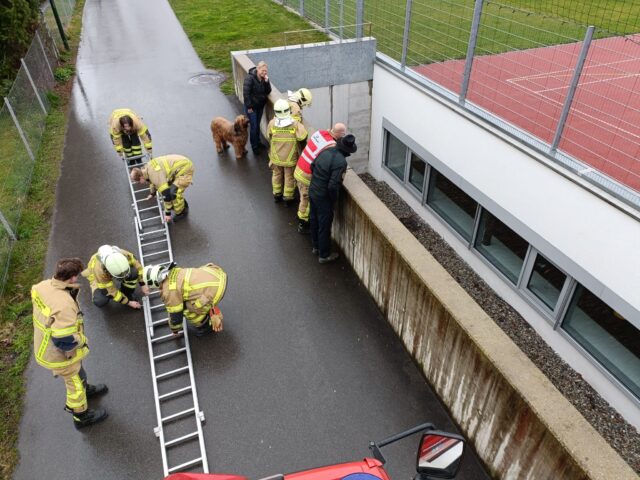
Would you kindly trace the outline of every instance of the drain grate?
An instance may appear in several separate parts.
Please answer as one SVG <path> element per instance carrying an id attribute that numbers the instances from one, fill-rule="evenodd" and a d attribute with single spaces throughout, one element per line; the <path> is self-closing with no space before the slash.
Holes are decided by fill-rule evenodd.
<path id="1" fill-rule="evenodd" d="M 207 72 L 192 76 L 188 81 L 189 84 L 196 85 L 207 85 L 216 84 L 224 80 L 224 75 L 220 73 L 214 72 Z"/>

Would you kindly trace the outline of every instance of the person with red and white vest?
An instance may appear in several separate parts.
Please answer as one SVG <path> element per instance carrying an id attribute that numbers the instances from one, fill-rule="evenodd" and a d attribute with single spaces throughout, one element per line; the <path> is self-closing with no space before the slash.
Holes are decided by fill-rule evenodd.
<path id="1" fill-rule="evenodd" d="M 298 232 L 303 234 L 309 232 L 309 218 L 310 210 L 308 192 L 312 176 L 311 171 L 311 166 L 313 162 L 322 151 L 328 148 L 336 145 L 336 141 L 345 136 L 347 132 L 347 128 L 345 124 L 341 123 L 336 123 L 331 130 L 319 130 L 308 137 L 307 143 L 298 160 L 294 173 L 294 177 L 297 182 L 300 200 L 297 214 L 298 216 Z"/>

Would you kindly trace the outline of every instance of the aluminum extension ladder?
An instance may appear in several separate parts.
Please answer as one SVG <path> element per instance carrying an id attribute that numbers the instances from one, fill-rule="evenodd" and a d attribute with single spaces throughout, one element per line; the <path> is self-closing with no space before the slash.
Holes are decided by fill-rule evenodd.
<path id="1" fill-rule="evenodd" d="M 178 337 L 172 333 L 168 324 L 168 315 L 161 299 L 159 290 L 153 289 L 149 296 L 142 299 L 146 330 L 158 426 L 153 430 L 160 442 L 164 476 L 181 471 L 209 473 L 202 427 L 205 417 L 199 406 L 186 323 Z M 168 226 L 164 217 L 164 210 L 158 194 L 148 201 L 149 188 L 129 181 L 139 255 L 141 264 L 168 265 L 174 260 Z M 128 180 L 131 168 L 142 165 L 128 165 L 124 160 Z M 145 161 L 146 154 L 129 159 Z"/>

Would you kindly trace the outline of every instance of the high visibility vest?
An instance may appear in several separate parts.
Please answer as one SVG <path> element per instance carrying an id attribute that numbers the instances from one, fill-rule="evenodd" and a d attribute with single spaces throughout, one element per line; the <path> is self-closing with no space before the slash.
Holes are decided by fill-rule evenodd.
<path id="1" fill-rule="evenodd" d="M 128 303 L 125 296 L 114 285 L 112 276 L 103 265 L 96 252 L 91 258 L 88 263 L 87 268 L 82 272 L 82 276 L 88 279 L 93 294 L 96 289 L 106 289 L 109 295 L 113 297 L 114 301 L 121 303 Z M 130 267 L 138 272 L 138 281 L 141 282 L 143 277 L 143 272 L 142 267 L 133 254 L 123 249 L 119 249 L 122 254 L 126 257 Z"/>
<path id="2" fill-rule="evenodd" d="M 297 167 L 305 173 L 311 176 L 311 165 L 320 153 L 325 149 L 336 145 L 336 141 L 327 130 L 319 130 L 310 136 L 305 147 L 300 156 L 297 163 Z"/>
<path id="3" fill-rule="evenodd" d="M 82 360 L 89 352 L 83 332 L 83 319 L 77 303 L 57 280 L 46 280 L 32 287 L 31 294 L 33 309 L 34 339 L 34 352 L 37 363 L 49 369 L 60 369 Z M 52 338 L 61 338 L 74 335 L 79 341 L 80 346 L 68 354 L 57 348 L 53 342 Z"/>
<path id="4" fill-rule="evenodd" d="M 188 173 L 193 172 L 193 164 L 191 160 L 181 155 L 172 154 L 154 158 L 147 164 L 146 168 L 148 179 L 155 186 L 151 193 L 154 189 L 161 193 L 168 188 L 174 182 L 175 178 Z"/>

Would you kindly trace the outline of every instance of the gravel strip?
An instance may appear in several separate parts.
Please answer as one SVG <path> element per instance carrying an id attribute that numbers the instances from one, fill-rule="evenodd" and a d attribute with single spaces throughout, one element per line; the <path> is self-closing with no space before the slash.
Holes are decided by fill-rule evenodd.
<path id="1" fill-rule="evenodd" d="M 390 210 L 447 271 L 547 377 L 553 384 L 575 407 L 636 472 L 640 474 L 640 433 L 618 413 L 576 372 L 555 353 L 523 318 L 488 286 L 426 222 L 407 205 L 403 199 L 384 182 L 378 182 L 370 175 L 365 173 L 359 176 Z"/>

